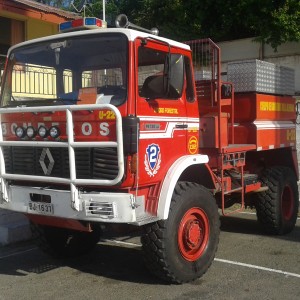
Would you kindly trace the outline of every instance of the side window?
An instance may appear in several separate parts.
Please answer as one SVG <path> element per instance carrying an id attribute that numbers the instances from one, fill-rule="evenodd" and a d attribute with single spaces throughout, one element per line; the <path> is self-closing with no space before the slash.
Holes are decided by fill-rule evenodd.
<path id="1" fill-rule="evenodd" d="M 142 46 L 139 48 L 138 55 L 138 81 L 139 95 L 148 99 L 164 98 L 165 99 L 177 99 L 181 97 L 182 93 L 184 77 L 184 69 L 183 56 L 178 54 L 172 54 L 170 55 L 166 52 L 160 51 Z"/>
<path id="2" fill-rule="evenodd" d="M 146 98 L 155 98 L 164 97 L 166 86 L 165 69 L 165 65 L 167 54 L 164 52 L 144 47 L 139 47 L 138 54 L 138 83 L 139 95 Z"/>

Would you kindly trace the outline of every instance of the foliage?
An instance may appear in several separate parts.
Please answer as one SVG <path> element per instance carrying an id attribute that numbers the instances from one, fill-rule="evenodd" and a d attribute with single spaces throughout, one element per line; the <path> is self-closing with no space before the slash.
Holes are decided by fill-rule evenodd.
<path id="1" fill-rule="evenodd" d="M 178 40 L 186 40 L 198 38 L 209 37 L 216 41 L 229 40 L 256 36 L 258 40 L 268 43 L 275 49 L 281 44 L 287 41 L 300 41 L 300 0 L 200 0 L 106 0 L 106 14 L 108 22 L 112 24 L 116 16 L 120 13 L 126 14 L 131 22 L 147 28 L 159 27 L 161 35 Z M 82 7 L 83 3 L 88 3 L 85 11 L 88 16 L 92 15 L 102 18 L 102 0 L 74 0 L 74 4 L 79 11 Z M 71 0 L 37 0 L 37 1 L 66 9 L 70 9 L 70 4 Z"/>
<path id="2" fill-rule="evenodd" d="M 68 0 L 37 0 L 35 1 L 43 4 L 45 4 L 50 5 L 54 7 L 62 8 L 69 4 L 70 1 Z"/>
<path id="3" fill-rule="evenodd" d="M 270 22 L 264 19 L 263 26 L 259 32 L 260 40 L 264 41 L 270 44 L 275 49 L 281 44 L 288 41 L 300 41 L 300 1 L 296 0 L 289 0 L 283 1 L 283 5 L 279 6 L 271 12 Z"/>

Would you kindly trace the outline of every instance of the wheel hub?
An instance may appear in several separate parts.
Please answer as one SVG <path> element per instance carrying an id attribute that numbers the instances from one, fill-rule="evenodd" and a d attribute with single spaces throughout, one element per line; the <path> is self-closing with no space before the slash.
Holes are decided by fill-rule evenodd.
<path id="1" fill-rule="evenodd" d="M 199 245 L 202 235 L 202 230 L 198 221 L 193 221 L 195 220 L 188 222 L 187 226 L 185 227 L 186 235 L 186 242 L 187 246 L 191 249 L 195 248 Z"/>
<path id="2" fill-rule="evenodd" d="M 181 221 L 178 230 L 178 243 L 179 249 L 183 258 L 189 261 L 196 261 L 202 255 L 206 248 L 208 244 L 209 238 L 209 222 L 208 218 L 206 214 L 202 209 L 198 208 L 191 208 L 186 212 Z"/>

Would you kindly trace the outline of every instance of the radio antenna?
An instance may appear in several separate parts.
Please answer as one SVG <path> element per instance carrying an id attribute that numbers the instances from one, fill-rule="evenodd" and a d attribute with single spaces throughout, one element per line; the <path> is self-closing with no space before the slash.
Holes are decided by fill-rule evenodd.
<path id="1" fill-rule="evenodd" d="M 71 1 L 70 6 L 71 6 L 77 11 L 75 12 L 82 13 L 83 11 L 83 16 L 85 19 L 86 8 L 87 10 L 89 6 L 93 6 L 92 5 L 90 2 L 90 0 L 82 0 L 79 6 L 77 7 L 74 5 L 74 1 Z M 79 7 L 80 7 L 82 8 L 77 8 Z"/>

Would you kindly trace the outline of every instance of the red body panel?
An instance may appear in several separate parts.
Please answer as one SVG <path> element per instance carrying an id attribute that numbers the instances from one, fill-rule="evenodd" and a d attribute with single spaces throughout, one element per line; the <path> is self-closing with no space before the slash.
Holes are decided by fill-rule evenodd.
<path id="1" fill-rule="evenodd" d="M 235 122 L 249 122 L 257 120 L 280 121 L 295 121 L 295 99 L 290 96 L 284 96 L 272 95 L 253 93 L 236 93 L 235 96 Z"/>
<path id="2" fill-rule="evenodd" d="M 258 150 L 263 150 L 286 147 L 295 146 L 296 140 L 295 115 L 295 99 L 290 96 L 281 96 L 250 93 L 244 94 L 235 94 L 235 118 L 237 125 L 234 129 L 235 135 L 235 143 L 246 144 L 255 144 Z"/>

